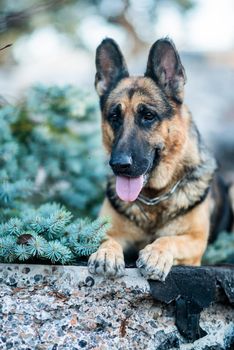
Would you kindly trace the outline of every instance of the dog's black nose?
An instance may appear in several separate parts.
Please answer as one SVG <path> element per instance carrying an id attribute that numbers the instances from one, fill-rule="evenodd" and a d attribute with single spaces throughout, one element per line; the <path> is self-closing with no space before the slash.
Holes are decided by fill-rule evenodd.
<path id="1" fill-rule="evenodd" d="M 132 164 L 132 157 L 128 155 L 124 154 L 120 154 L 116 156 L 112 156 L 109 163 L 113 170 L 113 171 L 118 172 L 129 170 Z"/>

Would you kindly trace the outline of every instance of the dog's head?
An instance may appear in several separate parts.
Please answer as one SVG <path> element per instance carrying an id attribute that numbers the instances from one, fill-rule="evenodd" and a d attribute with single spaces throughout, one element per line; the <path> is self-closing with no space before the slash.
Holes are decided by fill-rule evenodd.
<path id="1" fill-rule="evenodd" d="M 99 96 L 102 113 L 103 139 L 105 147 L 110 155 L 110 165 L 116 177 L 116 190 L 119 197 L 126 201 L 134 201 L 138 196 L 144 184 L 161 162 L 168 162 L 167 156 L 173 157 L 173 153 L 178 152 L 178 147 L 182 147 L 183 139 L 178 140 L 178 128 L 173 120 L 177 118 L 183 102 L 183 89 L 185 81 L 185 73 L 178 54 L 173 43 L 168 39 L 158 40 L 150 49 L 146 71 L 145 75 L 140 77 L 130 77 L 124 58 L 116 42 L 111 39 L 104 39 L 97 49 L 96 56 L 96 66 L 97 70 L 95 82 L 95 86 Z"/>

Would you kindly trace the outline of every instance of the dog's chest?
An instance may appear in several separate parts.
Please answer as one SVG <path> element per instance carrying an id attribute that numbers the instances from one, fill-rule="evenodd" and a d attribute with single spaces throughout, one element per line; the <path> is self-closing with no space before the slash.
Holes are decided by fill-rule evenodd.
<path id="1" fill-rule="evenodd" d="M 149 207 L 137 201 L 133 203 L 127 203 L 121 200 L 116 196 L 114 184 L 111 182 L 109 182 L 107 188 L 107 195 L 111 204 L 117 212 L 123 215 L 127 218 L 138 227 L 144 231 L 148 235 L 155 235 L 156 230 L 161 227 L 167 222 L 168 222 L 171 210 L 169 210 L 169 201 L 166 201 L 156 206 Z"/>
<path id="2" fill-rule="evenodd" d="M 198 179 L 193 181 L 187 182 L 181 187 L 169 198 L 155 205 L 149 205 L 141 203 L 141 201 L 137 200 L 132 203 L 125 202 L 119 199 L 115 191 L 115 183 L 112 178 L 109 181 L 107 187 L 107 196 L 113 208 L 119 213 L 123 215 L 127 218 L 139 228 L 147 235 L 154 235 L 166 225 L 176 218 L 186 213 L 204 200 L 208 194 L 209 188 L 209 182 L 206 177 L 205 181 L 202 179 Z"/>
<path id="3" fill-rule="evenodd" d="M 157 230 L 166 224 L 169 220 L 169 216 L 170 211 L 166 207 L 166 203 L 158 205 L 154 207 L 147 207 L 143 205 L 137 201 L 133 205 L 129 204 L 124 207 L 126 208 L 122 207 L 123 213 L 127 217 L 140 228 L 144 230 L 147 235 L 155 235 Z"/>

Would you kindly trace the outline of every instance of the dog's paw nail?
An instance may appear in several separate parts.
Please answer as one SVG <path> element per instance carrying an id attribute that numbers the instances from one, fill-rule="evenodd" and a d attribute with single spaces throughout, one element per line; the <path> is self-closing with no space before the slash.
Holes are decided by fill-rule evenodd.
<path id="1" fill-rule="evenodd" d="M 118 267 L 117 266 L 116 273 L 116 277 L 120 277 L 124 276 L 125 272 L 125 266 L 123 265 Z"/>
<path id="2" fill-rule="evenodd" d="M 95 269 L 96 269 L 100 266 L 100 262 L 98 261 L 96 261 L 94 265 Z"/>
<path id="3" fill-rule="evenodd" d="M 136 261 L 136 266 L 139 268 L 144 268 L 145 266 L 145 261 L 144 263 L 143 258 L 142 260 L 141 258 Z"/>
<path id="4" fill-rule="evenodd" d="M 88 269 L 90 273 L 94 273 L 95 271 L 95 267 L 94 263 L 88 263 Z"/>

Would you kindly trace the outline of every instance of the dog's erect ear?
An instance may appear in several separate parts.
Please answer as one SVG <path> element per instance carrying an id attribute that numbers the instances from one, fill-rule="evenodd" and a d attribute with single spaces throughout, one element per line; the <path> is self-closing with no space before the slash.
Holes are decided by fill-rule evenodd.
<path id="1" fill-rule="evenodd" d="M 182 64 L 178 53 L 175 46 L 171 40 L 166 38 L 167 39 L 161 39 L 155 42 L 151 48 L 149 54 L 145 76 L 152 78 L 165 92 L 169 96 L 181 104 L 183 100 L 184 85 L 186 81 L 186 77 L 184 68 Z"/>
<path id="2" fill-rule="evenodd" d="M 96 51 L 96 68 L 97 70 L 95 78 L 95 86 L 98 94 L 101 96 L 108 90 L 116 85 L 117 82 L 123 78 L 128 77 L 129 75 L 125 61 L 123 56 L 116 42 L 112 39 L 106 37 L 98 47 Z"/>

